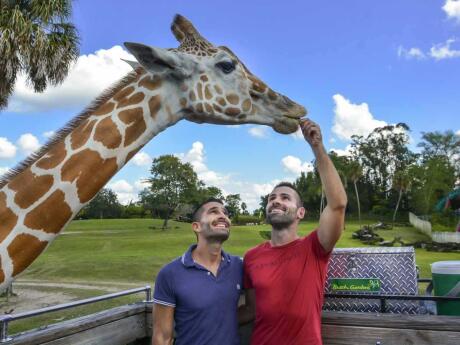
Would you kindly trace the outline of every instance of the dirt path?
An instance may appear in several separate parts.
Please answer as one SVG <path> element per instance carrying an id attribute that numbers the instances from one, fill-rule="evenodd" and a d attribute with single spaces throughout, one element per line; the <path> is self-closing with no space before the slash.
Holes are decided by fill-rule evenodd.
<path id="1" fill-rule="evenodd" d="M 0 314 L 11 313 L 17 313 L 37 309 L 68 302 L 79 299 L 79 297 L 74 290 L 100 290 L 100 295 L 121 291 L 138 287 L 146 286 L 148 284 L 136 283 L 92 282 L 65 282 L 61 283 L 57 282 L 38 280 L 19 280 L 14 282 L 13 287 L 15 296 L 10 297 L 8 303 L 3 297 L 0 302 Z"/>

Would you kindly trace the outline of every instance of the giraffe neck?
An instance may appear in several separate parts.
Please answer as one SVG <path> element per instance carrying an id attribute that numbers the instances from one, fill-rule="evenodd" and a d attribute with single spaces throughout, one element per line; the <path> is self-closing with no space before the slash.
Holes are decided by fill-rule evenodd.
<path id="1" fill-rule="evenodd" d="M 138 71 L 128 82 L 115 88 L 113 94 L 105 97 L 105 100 L 82 115 L 81 121 L 75 124 L 73 129 L 57 140 L 37 159 L 9 180 L 0 190 L 0 289 L 5 286 L 18 274 L 31 264 L 35 259 L 57 235 L 73 218 L 86 203 L 90 201 L 118 170 L 122 168 L 143 146 L 157 134 L 183 118 L 177 94 L 178 88 L 170 81 Z"/>

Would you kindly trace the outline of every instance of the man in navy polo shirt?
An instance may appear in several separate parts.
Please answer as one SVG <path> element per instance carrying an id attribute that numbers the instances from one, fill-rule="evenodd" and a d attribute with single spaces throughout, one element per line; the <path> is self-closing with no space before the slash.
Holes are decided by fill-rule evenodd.
<path id="1" fill-rule="evenodd" d="M 192 228 L 197 237 L 197 244 L 191 246 L 181 257 L 176 259 L 162 268 L 155 280 L 152 345 L 168 345 L 172 344 L 174 329 L 176 338 L 175 345 L 239 345 L 238 331 L 237 308 L 242 282 L 242 260 L 238 257 L 227 254 L 222 249 L 222 245 L 229 237 L 230 222 L 227 211 L 220 199 L 209 199 L 199 206 L 194 214 Z"/>

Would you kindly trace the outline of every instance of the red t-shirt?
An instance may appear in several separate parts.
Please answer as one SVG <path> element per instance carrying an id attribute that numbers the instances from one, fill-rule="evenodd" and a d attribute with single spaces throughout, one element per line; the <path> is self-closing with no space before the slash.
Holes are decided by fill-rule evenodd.
<path id="1" fill-rule="evenodd" d="M 244 258 L 244 289 L 255 289 L 256 301 L 256 317 L 251 341 L 251 345 L 321 345 L 321 313 L 323 302 L 323 297 L 328 261 L 330 254 L 323 249 L 318 239 L 317 231 L 314 231 L 309 235 L 282 246 L 272 247 L 270 242 L 263 243 L 248 251 Z"/>

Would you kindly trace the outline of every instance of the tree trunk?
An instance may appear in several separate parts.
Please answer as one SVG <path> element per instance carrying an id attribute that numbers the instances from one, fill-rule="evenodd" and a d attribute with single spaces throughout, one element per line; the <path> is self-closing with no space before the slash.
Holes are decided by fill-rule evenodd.
<path id="1" fill-rule="evenodd" d="M 398 208 L 399 208 L 400 201 L 402 196 L 402 189 L 400 189 L 399 194 L 398 200 L 397 202 L 393 216 L 393 227 L 394 225 L 396 216 Z"/>
<path id="2" fill-rule="evenodd" d="M 169 212 L 168 212 L 165 218 L 163 223 L 162 230 L 166 230 L 167 229 L 167 225 L 169 218 Z"/>
<path id="3" fill-rule="evenodd" d="M 358 217 L 359 225 L 361 225 L 361 217 L 360 204 L 359 195 L 358 193 L 356 181 L 354 181 L 354 187 L 357 200 L 358 212 Z"/>

